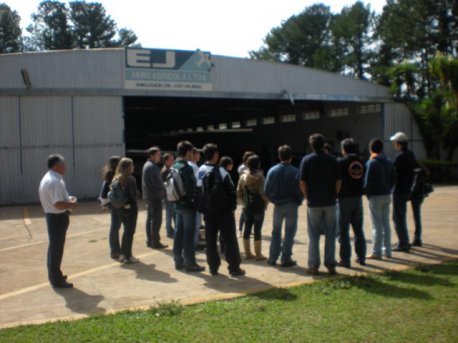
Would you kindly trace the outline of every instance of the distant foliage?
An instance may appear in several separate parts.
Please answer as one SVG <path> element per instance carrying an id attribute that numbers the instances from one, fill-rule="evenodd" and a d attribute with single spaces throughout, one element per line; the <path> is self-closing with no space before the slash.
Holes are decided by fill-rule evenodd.
<path id="1" fill-rule="evenodd" d="M 20 16 L 5 3 L 0 3 L 0 53 L 10 53 L 20 51 L 22 45 L 21 41 Z"/>

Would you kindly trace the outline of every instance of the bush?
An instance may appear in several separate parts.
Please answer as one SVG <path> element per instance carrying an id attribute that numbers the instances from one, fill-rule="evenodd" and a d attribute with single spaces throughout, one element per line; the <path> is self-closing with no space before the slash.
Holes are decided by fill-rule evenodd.
<path id="1" fill-rule="evenodd" d="M 458 183 L 458 162 L 453 162 L 434 160 L 419 161 L 430 171 L 430 180 L 434 183 L 444 183 L 442 184 Z"/>

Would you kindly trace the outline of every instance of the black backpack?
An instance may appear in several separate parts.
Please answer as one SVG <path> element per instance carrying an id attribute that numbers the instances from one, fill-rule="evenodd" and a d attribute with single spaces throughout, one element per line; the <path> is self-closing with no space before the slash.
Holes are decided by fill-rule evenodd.
<path id="1" fill-rule="evenodd" d="M 257 193 L 251 192 L 245 185 L 244 190 L 244 207 L 253 213 L 258 213 L 265 210 L 266 209 L 266 205 L 262 197 Z"/>
<path id="2" fill-rule="evenodd" d="M 229 196 L 225 188 L 224 181 L 222 178 L 219 166 L 215 166 L 202 178 L 202 191 L 203 195 L 202 206 L 202 212 L 220 212 L 226 210 L 230 207 L 230 201 Z"/>

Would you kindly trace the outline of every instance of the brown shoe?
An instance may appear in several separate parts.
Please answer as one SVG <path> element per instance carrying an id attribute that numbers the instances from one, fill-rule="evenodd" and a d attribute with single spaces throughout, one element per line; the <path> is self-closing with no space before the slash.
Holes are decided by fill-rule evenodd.
<path id="1" fill-rule="evenodd" d="M 374 260 L 382 260 L 382 257 L 377 255 L 372 254 L 372 255 L 367 256 L 366 260 L 367 259 Z"/>
<path id="2" fill-rule="evenodd" d="M 309 267 L 311 268 L 306 268 L 306 270 L 305 270 L 307 274 L 314 276 L 318 276 L 319 275 L 319 271 L 318 267 Z"/>

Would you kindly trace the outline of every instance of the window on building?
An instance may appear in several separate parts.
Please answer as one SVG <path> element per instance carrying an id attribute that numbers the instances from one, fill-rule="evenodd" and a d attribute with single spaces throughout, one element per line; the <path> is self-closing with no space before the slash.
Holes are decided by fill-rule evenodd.
<path id="1" fill-rule="evenodd" d="M 250 119 L 246 121 L 246 126 L 249 127 L 253 127 L 257 125 L 257 119 Z"/>
<path id="2" fill-rule="evenodd" d="M 220 130 L 224 130 L 227 129 L 227 124 L 225 123 L 220 123 L 218 127 Z"/>
<path id="3" fill-rule="evenodd" d="M 283 123 L 294 122 L 296 121 L 296 115 L 294 114 L 285 114 L 287 115 L 283 115 L 280 117 L 280 121 Z"/>
<path id="4" fill-rule="evenodd" d="M 305 120 L 315 120 L 320 118 L 320 112 L 318 111 L 314 111 L 312 112 L 306 112 L 302 114 L 302 119 Z"/>
<path id="5" fill-rule="evenodd" d="M 349 115 L 349 109 L 346 107 L 342 107 L 344 108 L 335 108 L 330 110 L 329 115 L 331 117 L 340 117 Z"/>
<path id="6" fill-rule="evenodd" d="M 381 104 L 364 104 L 366 105 L 361 105 L 359 111 L 360 114 L 379 113 L 381 113 Z"/>
<path id="7" fill-rule="evenodd" d="M 262 118 L 262 123 L 263 125 L 267 125 L 274 124 L 275 122 L 275 117 L 271 116 L 267 117 Z"/>
<path id="8" fill-rule="evenodd" d="M 241 122 L 239 121 L 234 121 L 236 122 L 232 122 L 231 125 L 232 128 L 235 129 L 241 128 Z"/>

